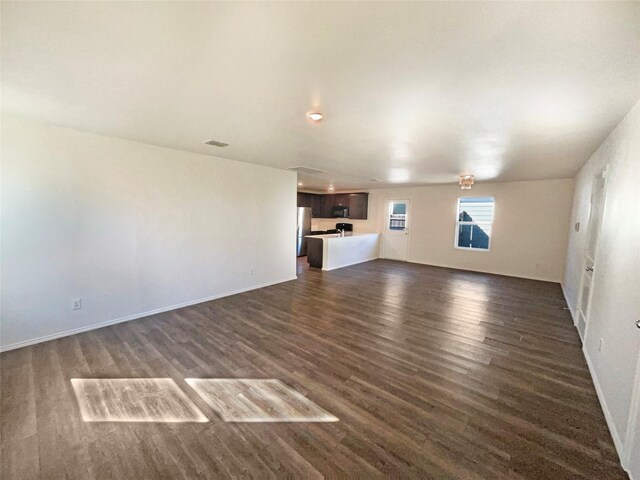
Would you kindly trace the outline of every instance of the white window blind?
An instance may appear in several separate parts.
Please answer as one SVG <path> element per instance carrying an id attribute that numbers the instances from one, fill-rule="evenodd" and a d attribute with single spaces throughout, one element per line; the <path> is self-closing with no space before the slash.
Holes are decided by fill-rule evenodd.
<path id="1" fill-rule="evenodd" d="M 458 248 L 478 250 L 489 250 L 490 246 L 491 234 L 494 213 L 495 199 L 492 197 L 461 197 L 458 201 L 455 247 Z"/>

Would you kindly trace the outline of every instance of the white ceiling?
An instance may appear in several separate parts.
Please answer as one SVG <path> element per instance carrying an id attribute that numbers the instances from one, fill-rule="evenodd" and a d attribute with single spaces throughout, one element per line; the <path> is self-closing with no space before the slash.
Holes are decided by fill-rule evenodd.
<path id="1" fill-rule="evenodd" d="M 337 189 L 368 188 L 392 185 L 457 182 L 458 174 L 474 174 L 477 180 L 504 181 L 572 177 L 640 95 L 640 2 L 494 3 L 292 3 L 2 2 L 2 110 L 16 115 L 92 132 L 276 167 L 307 166 L 327 171 L 327 175 L 300 177 L 306 188 L 325 188 L 332 182 Z M 314 108 L 327 114 L 320 125 L 309 124 L 304 114 Z M 210 138 L 231 144 L 222 149 L 202 144 Z"/>

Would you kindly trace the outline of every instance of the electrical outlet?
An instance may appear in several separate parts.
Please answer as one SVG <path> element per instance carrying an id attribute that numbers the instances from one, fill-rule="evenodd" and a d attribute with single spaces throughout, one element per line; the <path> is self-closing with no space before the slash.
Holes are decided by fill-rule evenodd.
<path id="1" fill-rule="evenodd" d="M 72 310 L 78 310 L 82 308 L 82 299 L 80 298 L 75 298 L 77 299 L 72 299 L 71 306 Z"/>
<path id="2" fill-rule="evenodd" d="M 599 352 L 602 352 L 603 346 L 603 338 L 600 338 L 599 343 Z"/>

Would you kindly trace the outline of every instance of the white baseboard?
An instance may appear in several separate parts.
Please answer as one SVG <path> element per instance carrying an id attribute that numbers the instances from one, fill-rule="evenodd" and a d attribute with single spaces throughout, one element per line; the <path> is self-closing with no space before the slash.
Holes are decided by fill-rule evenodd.
<path id="1" fill-rule="evenodd" d="M 563 284 L 561 283 L 560 282 L 561 289 L 566 303 L 573 321 L 575 327 L 576 326 L 577 328 L 577 317 L 570 303 Z"/>
<path id="2" fill-rule="evenodd" d="M 605 417 L 606 422 L 610 432 L 620 460 L 624 469 L 625 465 L 623 462 L 625 450 L 624 445 L 619 435 L 609 409 L 603 392 L 601 388 L 592 363 L 584 345 L 583 348 L 583 353 L 587 363 L 592 380 L 594 384 L 601 407 Z"/>
<path id="3" fill-rule="evenodd" d="M 195 300 L 156 309 L 131 315 L 84 326 L 79 328 L 68 330 L 18 342 L 0 347 L 0 352 L 4 352 L 48 341 L 93 330 L 116 324 L 138 319 L 145 317 L 170 311 L 214 300 L 277 284 L 297 279 L 297 277 L 293 277 L 287 279 L 256 285 Z"/>
<path id="4" fill-rule="evenodd" d="M 583 345 L 582 350 L 589 370 L 592 381 L 596 390 L 599 402 L 602 410 L 604 414 L 607 425 L 610 432 L 620 461 L 623 467 L 626 471 L 624 457 L 625 452 L 624 445 L 619 435 L 607 405 L 605 397 L 596 375 L 594 367 L 584 344 Z M 561 282 L 561 289 L 572 318 L 574 324 L 577 330 L 577 317 L 569 301 L 564 286 Z"/>
<path id="5" fill-rule="evenodd" d="M 428 263 L 412 259 L 407 259 L 405 263 L 410 263 L 429 266 L 476 273 L 484 273 L 492 275 L 496 275 L 515 278 L 519 278 L 552 283 L 561 283 L 560 279 L 533 276 L 529 275 L 510 273 L 495 271 L 472 269 L 467 267 L 463 268 L 462 266 L 454 266 L 446 264 L 434 263 Z M 388 260 L 401 261 L 401 260 L 388 259 Z M 380 256 L 382 260 L 387 258 Z"/>

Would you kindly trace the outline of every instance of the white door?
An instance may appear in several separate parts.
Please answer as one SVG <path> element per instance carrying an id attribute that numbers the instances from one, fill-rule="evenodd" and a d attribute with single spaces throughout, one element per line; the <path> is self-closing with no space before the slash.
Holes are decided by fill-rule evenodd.
<path id="1" fill-rule="evenodd" d="M 382 254 L 383 258 L 406 261 L 408 254 L 408 248 L 410 213 L 410 202 L 407 200 L 386 200 L 385 223 L 383 235 L 383 249 Z"/>
<path id="2" fill-rule="evenodd" d="M 594 177 L 592 187 L 590 208 L 587 231 L 587 244 L 584 255 L 582 276 L 578 304 L 578 330 L 580 335 L 583 340 L 588 320 L 589 307 L 592 294 L 591 288 L 595 267 L 595 258 L 598 238 L 602 221 L 602 216 L 604 204 L 606 169 L 603 169 Z"/>

